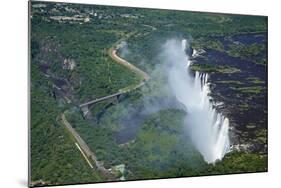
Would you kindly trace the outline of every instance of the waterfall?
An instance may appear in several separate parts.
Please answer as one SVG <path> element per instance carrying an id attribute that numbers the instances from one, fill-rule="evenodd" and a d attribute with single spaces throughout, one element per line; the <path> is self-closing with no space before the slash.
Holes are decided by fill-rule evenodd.
<path id="1" fill-rule="evenodd" d="M 229 129 L 229 120 L 216 110 L 211 102 L 210 91 L 208 80 L 208 74 L 204 73 L 200 73 L 196 71 L 194 76 L 189 69 L 191 63 L 188 56 L 185 52 L 187 45 L 187 40 L 181 40 L 181 46 L 179 41 L 173 40 L 168 41 L 164 47 L 164 52 L 169 65 L 168 78 L 169 84 L 173 93 L 180 102 L 186 107 L 187 115 L 185 119 L 185 127 L 192 142 L 196 149 L 200 152 L 207 163 L 214 163 L 218 160 L 221 160 L 225 154 L 229 151 L 230 144 L 228 131 Z"/>

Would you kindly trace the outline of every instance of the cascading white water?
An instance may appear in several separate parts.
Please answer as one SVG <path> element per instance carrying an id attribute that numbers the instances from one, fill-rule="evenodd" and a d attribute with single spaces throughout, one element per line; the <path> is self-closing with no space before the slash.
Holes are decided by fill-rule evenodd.
<path id="1" fill-rule="evenodd" d="M 192 142 L 197 149 L 202 155 L 207 163 L 212 163 L 222 159 L 225 154 L 229 151 L 230 144 L 228 132 L 229 126 L 229 120 L 221 114 L 217 112 L 210 101 L 210 95 L 209 97 L 210 90 L 208 82 L 208 74 L 195 72 L 195 77 L 189 72 L 190 64 L 189 58 L 186 54 L 185 51 L 187 44 L 187 40 L 182 40 L 180 46 L 180 41 L 169 40 L 164 47 L 164 53 L 166 53 L 166 60 L 169 64 L 168 78 L 171 89 L 178 100 L 183 104 L 184 104 L 187 110 L 187 115 L 185 121 L 185 125 Z"/>

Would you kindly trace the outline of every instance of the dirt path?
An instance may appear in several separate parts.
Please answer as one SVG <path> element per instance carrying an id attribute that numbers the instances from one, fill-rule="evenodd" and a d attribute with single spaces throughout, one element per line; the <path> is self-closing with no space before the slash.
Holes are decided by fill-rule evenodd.
<path id="1" fill-rule="evenodd" d="M 149 75 L 145 72 L 140 69 L 127 61 L 123 59 L 117 55 L 117 50 L 114 46 L 110 48 L 108 52 L 110 57 L 114 60 L 119 64 L 123 65 L 124 66 L 135 73 L 141 77 L 142 77 L 142 79 L 141 84 L 144 80 L 145 82 L 149 80 Z M 138 85 L 140 85 L 139 83 Z"/>
<path id="2" fill-rule="evenodd" d="M 134 65 L 130 63 L 124 59 L 123 59 L 117 55 L 118 45 L 123 41 L 129 38 L 133 35 L 135 34 L 135 32 L 131 32 L 124 37 L 117 41 L 108 51 L 108 55 L 117 63 L 123 66 L 124 66 L 130 70 L 135 73 L 142 78 L 139 84 L 137 84 L 133 87 L 131 88 L 135 89 L 143 85 L 144 83 L 145 82 L 149 80 L 150 78 L 148 74 Z"/>
<path id="3" fill-rule="evenodd" d="M 92 165 L 88 159 L 92 159 L 92 160 L 100 173 L 109 180 L 116 180 L 116 176 L 110 171 L 103 166 L 102 162 L 98 161 L 96 155 L 90 149 L 86 143 L 75 130 L 67 120 L 65 116 L 66 110 L 65 112 L 61 114 L 61 122 L 65 125 L 66 129 L 70 132 L 76 141 L 76 145 L 91 168 L 92 168 Z M 142 78 L 140 82 L 137 84 L 132 85 L 125 88 L 120 89 L 118 93 L 124 93 L 129 92 L 143 86 L 149 79 L 150 78 L 148 74 L 132 64 L 118 56 L 117 53 L 117 47 L 120 42 L 125 39 L 130 37 L 131 35 L 136 34 L 133 32 L 128 34 L 123 38 L 117 41 L 108 51 L 108 55 L 117 63 L 123 66 L 124 66 Z M 80 105 L 80 106 L 87 105 L 99 99 L 91 101 L 81 104 Z M 103 97 L 103 98 L 107 99 L 107 96 Z M 115 94 L 110 94 L 112 95 L 107 95 L 110 96 Z"/>
<path id="4" fill-rule="evenodd" d="M 118 49 L 117 47 L 120 42 L 128 38 L 134 34 L 136 33 L 132 32 L 131 32 L 121 39 L 119 40 L 115 43 L 113 45 L 108 51 L 108 55 L 117 63 L 123 66 L 124 66 L 136 74 L 140 77 L 141 77 L 141 81 L 137 84 L 131 85 L 126 87 L 119 90 L 119 92 L 106 96 L 96 99 L 83 103 L 78 106 L 82 107 L 91 104 L 95 103 L 97 101 L 102 101 L 103 99 L 105 100 L 111 96 L 113 96 L 117 95 L 121 93 L 126 93 L 141 87 L 150 79 L 149 75 L 145 72 L 134 65 L 123 59 L 117 55 L 117 51 Z"/>

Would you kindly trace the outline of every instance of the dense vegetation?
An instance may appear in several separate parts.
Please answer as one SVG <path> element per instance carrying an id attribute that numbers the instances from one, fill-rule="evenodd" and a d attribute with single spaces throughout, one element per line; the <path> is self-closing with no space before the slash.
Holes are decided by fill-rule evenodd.
<path id="1" fill-rule="evenodd" d="M 43 64 L 49 65 L 51 72 L 57 76 L 68 79 L 73 87 L 75 97 L 82 102 L 95 98 L 102 97 L 109 93 L 113 93 L 117 91 L 121 88 L 137 82 L 139 78 L 125 68 L 114 63 L 107 55 L 107 49 L 120 38 L 120 34 L 128 32 L 127 30 L 121 30 L 117 28 L 111 32 L 104 32 L 105 28 L 94 24 L 85 24 L 81 25 L 77 24 L 48 23 L 42 22 L 37 23 L 36 19 L 40 19 L 35 17 L 32 27 L 32 39 L 46 48 L 45 55 L 44 60 Z M 75 64 L 73 70 L 69 70 L 63 67 L 65 60 L 73 60 Z M 110 24 L 105 26 L 110 28 Z"/>
<path id="2" fill-rule="evenodd" d="M 106 180 L 98 172 L 90 168 L 77 148 L 73 137 L 64 127 L 60 121 L 61 114 L 67 110 L 66 118 L 106 168 L 113 169 L 125 164 L 125 171 L 122 175 L 128 180 L 141 179 L 233 173 L 267 171 L 267 107 L 263 107 L 267 94 L 267 81 L 261 73 L 255 75 L 252 68 L 267 68 L 267 46 L 266 41 L 267 17 L 234 15 L 163 10 L 69 4 L 32 2 L 39 7 L 32 7 L 31 31 L 31 179 L 34 185 L 46 184 L 50 185 L 92 182 L 97 182 Z M 207 54 L 198 57 L 192 67 L 193 71 L 208 72 L 214 79 L 213 98 L 222 100 L 230 107 L 225 110 L 237 132 L 237 143 L 253 143 L 263 149 L 232 151 L 214 165 L 206 163 L 201 155 L 193 146 L 187 136 L 182 124 L 185 113 L 171 96 L 165 87 L 166 81 L 161 73 L 154 70 L 161 64 L 160 47 L 169 38 L 186 38 L 190 40 L 193 49 L 200 50 Z M 126 68 L 114 62 L 108 55 L 108 49 L 128 33 L 134 34 L 126 40 L 128 50 L 125 54 L 120 49 L 117 54 L 151 75 L 150 81 L 143 87 L 122 96 L 117 102 L 105 101 L 89 107 L 92 118 L 85 118 L 78 105 L 84 102 L 111 94 L 140 82 L 140 78 Z M 173 104 L 176 108 L 145 109 L 152 102 Z M 254 36 L 254 43 L 243 38 L 248 35 Z M 263 119 L 255 119 L 257 115 L 249 113 L 253 111 L 258 112 Z M 120 137 L 125 137 L 126 142 L 120 144 Z M 128 135 L 121 135 L 128 129 Z M 251 117 L 249 121 L 243 117 Z M 221 59 L 226 61 L 220 64 Z"/>
<path id="3" fill-rule="evenodd" d="M 48 80 L 41 74 L 37 65 L 32 63 L 31 68 L 31 76 L 32 74 L 31 83 L 31 144 L 31 178 L 32 184 L 50 185 L 59 184 L 69 184 L 76 183 L 78 181 L 82 183 L 97 181 L 101 181 L 104 179 L 96 172 L 92 171 L 86 162 L 81 156 L 79 151 L 74 144 L 72 137 L 67 133 L 62 124 L 58 120 L 60 114 L 64 109 L 59 107 L 52 95 L 52 89 Z"/>
<path id="4" fill-rule="evenodd" d="M 101 125 L 93 127 L 85 122 L 82 117 L 73 112 L 67 116 L 75 128 L 87 141 L 90 147 L 95 151 L 100 160 L 104 161 L 107 167 L 118 165 L 122 163 L 126 165 L 126 177 L 129 179 L 136 179 L 159 178 L 170 177 L 189 176 L 217 174 L 265 171 L 267 164 L 267 156 L 248 153 L 235 152 L 227 154 L 222 161 L 217 162 L 215 166 L 206 164 L 198 151 L 186 140 L 186 136 L 182 135 L 183 130 L 182 123 L 184 112 L 179 110 L 168 109 L 152 114 L 142 125 L 138 130 L 137 136 L 132 144 L 120 147 L 115 143 L 114 134 L 122 127 L 112 120 L 107 120 Z"/>

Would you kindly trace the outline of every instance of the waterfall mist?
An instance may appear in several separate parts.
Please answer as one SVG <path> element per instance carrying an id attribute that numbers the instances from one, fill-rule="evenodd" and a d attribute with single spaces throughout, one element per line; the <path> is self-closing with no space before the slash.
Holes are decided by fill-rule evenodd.
<path id="1" fill-rule="evenodd" d="M 210 91 L 208 80 L 208 74 L 195 72 L 195 75 L 189 70 L 191 61 L 186 53 L 189 47 L 189 43 L 186 39 L 182 40 L 177 40 L 173 39 L 166 42 L 163 47 L 161 55 L 161 59 L 166 63 L 167 67 L 168 82 L 172 93 L 177 99 L 181 103 L 185 106 L 187 114 L 185 118 L 184 126 L 185 126 L 187 133 L 196 149 L 201 153 L 207 163 L 214 163 L 218 160 L 221 160 L 225 154 L 229 151 L 229 137 L 228 133 L 229 125 L 229 120 L 221 114 L 217 112 L 210 100 L 211 99 L 209 95 Z"/>

